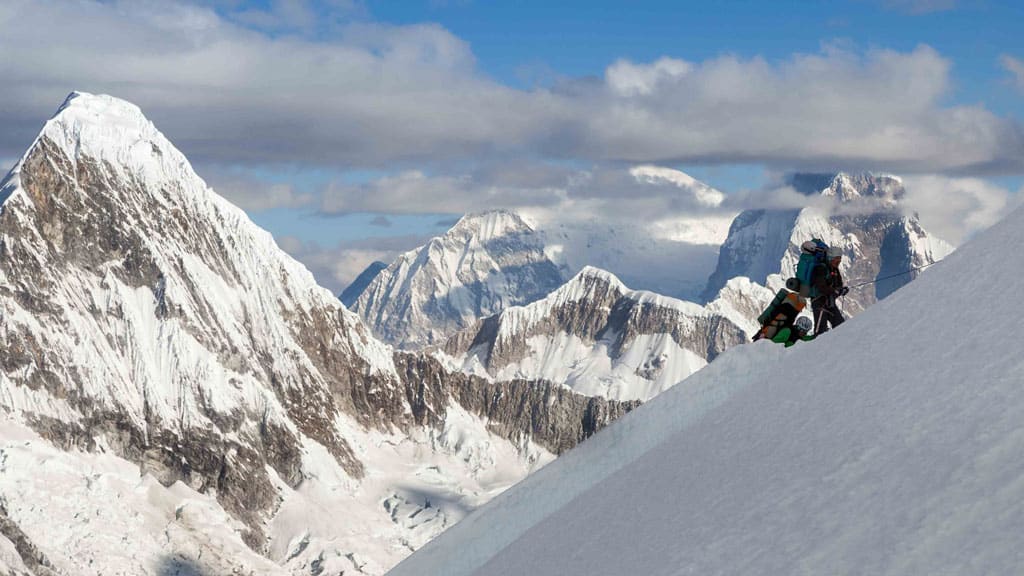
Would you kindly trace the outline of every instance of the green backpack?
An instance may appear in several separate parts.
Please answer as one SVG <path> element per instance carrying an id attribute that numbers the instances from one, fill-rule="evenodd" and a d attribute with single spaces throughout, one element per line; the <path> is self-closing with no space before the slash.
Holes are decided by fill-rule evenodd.
<path id="1" fill-rule="evenodd" d="M 797 265 L 795 278 L 796 282 L 792 282 L 793 278 L 787 283 L 787 287 L 795 291 L 799 291 L 802 296 L 813 298 L 818 296 L 817 289 L 812 285 L 811 280 L 814 268 L 819 264 L 825 264 L 827 260 L 828 245 L 820 239 L 814 238 L 801 244 L 801 253 Z"/>

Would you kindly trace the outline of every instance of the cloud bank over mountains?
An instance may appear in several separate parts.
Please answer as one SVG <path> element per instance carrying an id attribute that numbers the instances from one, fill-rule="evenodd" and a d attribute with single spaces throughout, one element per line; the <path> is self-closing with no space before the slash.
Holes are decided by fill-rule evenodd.
<path id="1" fill-rule="evenodd" d="M 24 148 L 33 131 L 23 120 L 45 116 L 39 109 L 73 88 L 115 94 L 140 104 L 198 162 L 302 164 L 350 168 L 437 165 L 471 159 L 520 157 L 663 164 L 756 162 L 796 169 L 864 169 L 980 175 L 1024 170 L 1024 131 L 1018 123 L 977 106 L 949 105 L 944 100 L 951 90 L 950 61 L 925 44 L 907 52 L 881 49 L 858 51 L 828 45 L 816 54 L 797 54 L 779 61 L 725 55 L 695 62 L 666 57 L 647 63 L 622 60 L 609 64 L 602 78 L 567 79 L 547 89 L 519 90 L 483 74 L 468 43 L 433 23 L 401 26 L 354 20 L 337 24 L 336 32 L 328 36 L 271 33 L 243 26 L 211 9 L 183 3 L 13 1 L 0 8 L 0 73 L 8 80 L 0 122 L 14 127 L 0 138 L 0 156 Z M 299 12 L 292 16 L 299 24 L 309 17 Z"/>
<path id="2" fill-rule="evenodd" d="M 369 9 L 359 0 L 272 1 L 259 8 L 232 0 L 217 0 L 206 6 L 182 0 L 164 2 L 11 0 L 0 5 L 1 151 L 5 169 L 27 147 L 56 102 L 72 90 L 112 94 L 136 103 L 185 152 L 212 186 L 247 211 L 302 210 L 318 216 L 461 213 L 507 207 L 535 214 L 657 222 L 666 217 L 723 218 L 747 208 L 800 204 L 802 198 L 781 184 L 707 191 L 673 166 L 763 166 L 768 171 L 883 171 L 908 176 L 909 203 L 933 230 L 954 242 L 993 221 L 1013 193 L 981 178 L 1024 174 L 1024 131 L 1018 119 L 997 114 L 981 104 L 954 104 L 953 60 L 928 45 L 898 50 L 827 43 L 815 52 L 770 59 L 726 54 L 694 60 L 666 55 L 646 61 L 618 58 L 593 77 L 566 77 L 555 74 L 541 87 L 521 89 L 485 73 L 469 43 L 438 24 L 395 25 L 373 21 Z M 280 242 L 334 287 L 357 274 L 365 264 L 419 244 L 421 236 L 322 246 L 274 231 Z M 950 2 L 892 2 L 890 8 L 919 14 L 949 9 Z M 1013 55 L 1003 55 L 997 63 L 1024 92 L 1024 65 Z M 318 173 L 304 182 L 281 179 L 280 174 Z"/>

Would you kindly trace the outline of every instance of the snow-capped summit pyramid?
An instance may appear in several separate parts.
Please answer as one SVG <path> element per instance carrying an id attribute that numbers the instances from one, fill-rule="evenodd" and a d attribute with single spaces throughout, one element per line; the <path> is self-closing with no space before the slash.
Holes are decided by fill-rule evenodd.
<path id="1" fill-rule="evenodd" d="M 396 567 L 391 575 L 444 574 L 448 576 L 562 575 L 795 574 L 1021 574 L 1024 566 L 1019 544 L 1024 522 L 1024 364 L 1015 322 L 991 322 L 991 302 L 1001 302 L 1000 314 L 1008 319 L 1024 317 L 1024 300 L 1004 296 L 1024 288 L 1022 251 L 1004 248 L 1024 244 L 1024 210 L 1018 209 L 900 290 L 821 338 L 786 349 L 766 341 L 734 348 L 682 384 L 662 394 L 558 461 L 503 494 Z"/>
<path id="2" fill-rule="evenodd" d="M 222 573 L 299 574 L 352 571 L 376 575 L 498 491 L 633 407 L 581 396 L 544 382 L 495 383 L 446 371 L 431 357 L 397 352 L 374 338 L 363 322 L 239 210 L 208 187 L 174 146 L 131 104 L 112 97 L 72 93 L 0 185 L 0 408 L 5 416 L 0 423 L 0 568 L 11 567 L 8 551 L 61 573 L 112 574 Z M 495 234 L 504 225 L 496 219 L 478 233 Z"/>
<path id="3" fill-rule="evenodd" d="M 844 309 L 850 313 L 857 313 L 917 277 L 916 269 L 939 261 L 953 250 L 951 246 L 926 232 L 915 215 L 904 214 L 900 203 L 906 193 L 898 176 L 838 173 L 833 175 L 815 174 L 797 174 L 791 177 L 791 186 L 802 194 L 833 199 L 832 207 L 825 209 L 815 206 L 797 210 L 747 210 L 737 216 L 720 251 L 718 266 L 710 278 L 703 294 L 705 300 L 712 300 L 729 279 L 742 275 L 765 285 L 771 275 L 780 274 L 783 278 L 793 276 L 801 243 L 815 236 L 842 249 L 844 254 L 841 270 L 848 285 L 860 284 L 843 301 Z"/>
<path id="4" fill-rule="evenodd" d="M 563 279 L 557 267 L 545 255 L 543 241 L 521 217 L 510 211 L 497 210 L 466 215 L 444 235 L 433 239 L 423 247 L 403 254 L 377 275 L 352 306 L 378 336 L 400 347 L 414 348 L 441 343 L 447 335 L 470 325 L 478 318 L 489 316 L 509 306 L 524 304 L 539 299 L 561 285 Z"/>
<path id="5" fill-rule="evenodd" d="M 524 306 L 511 307 L 494 316 L 479 321 L 472 327 L 451 337 L 442 349 L 464 370 L 498 380 L 541 379 L 561 383 L 585 395 L 624 400 L 647 400 L 697 371 L 726 349 L 747 340 L 749 336 L 741 326 L 742 316 L 643 291 L 631 291 L 609 272 L 593 267 L 586 267 L 563 286 L 543 299 Z"/>
<path id="6" fill-rule="evenodd" d="M 273 489 L 267 466 L 292 485 L 301 482 L 301 446 L 308 439 L 323 445 L 345 471 L 358 479 L 364 470 L 336 426 L 340 406 L 368 425 L 379 416 L 355 408 L 372 403 L 400 415 L 405 407 L 390 350 L 381 343 L 298 263 L 282 253 L 268 233 L 257 228 L 245 214 L 209 189 L 184 158 L 134 105 L 111 97 L 72 93 L 4 182 L 0 223 L 0 310 L 5 351 L 0 379 L 5 390 L 3 405 L 32 423 L 46 422 L 45 435 L 66 446 L 111 446 L 116 453 L 141 455 L 149 470 L 164 481 L 179 479 L 196 488 L 215 486 L 224 505 L 250 524 L 250 543 L 262 542 L 259 516 L 273 505 Z M 188 443 L 183 461 L 176 448 L 189 436 L 205 441 Z M 232 450 L 243 456 L 225 463 L 222 456 Z"/>

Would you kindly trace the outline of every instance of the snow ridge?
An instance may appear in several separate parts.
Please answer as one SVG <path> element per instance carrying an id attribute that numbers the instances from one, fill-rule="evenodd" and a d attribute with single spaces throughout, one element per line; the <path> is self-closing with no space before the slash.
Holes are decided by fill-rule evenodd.
<path id="1" fill-rule="evenodd" d="M 623 400 L 646 400 L 681 381 L 705 365 L 726 348 L 749 339 L 749 321 L 723 298 L 715 307 L 705 307 L 644 291 L 631 291 L 610 272 L 587 266 L 570 281 L 545 298 L 525 306 L 511 307 L 450 338 L 444 347 L 445 359 L 462 370 L 496 380 L 540 379 L 561 383 L 581 394 Z M 766 297 L 760 292 L 755 298 L 759 301 Z"/>

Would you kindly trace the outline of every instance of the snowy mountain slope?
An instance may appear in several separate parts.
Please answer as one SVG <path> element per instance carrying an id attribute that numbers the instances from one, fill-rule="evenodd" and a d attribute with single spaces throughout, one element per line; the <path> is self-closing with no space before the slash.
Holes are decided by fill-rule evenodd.
<path id="1" fill-rule="evenodd" d="M 730 278 L 742 276 L 763 284 L 771 273 L 788 277 L 794 273 L 800 244 L 811 237 L 818 237 L 844 250 L 842 270 L 848 284 L 864 284 L 842 300 L 845 312 L 856 314 L 916 277 L 917 272 L 900 273 L 937 262 L 951 252 L 953 247 L 926 233 L 915 216 L 904 215 L 900 203 L 905 193 L 901 181 L 894 176 L 841 173 L 833 176 L 801 174 L 792 176 L 792 187 L 812 199 L 826 200 L 824 207 L 816 205 L 799 210 L 749 210 L 737 216 L 721 249 L 717 268 L 710 278 L 703 294 L 705 300 L 713 299 Z"/>
<path id="2" fill-rule="evenodd" d="M 290 573 L 356 569 L 376 575 L 479 503 L 627 411 L 632 405 L 582 397 L 544 382 L 493 383 L 447 372 L 430 358 L 400 354 L 373 338 L 360 320 L 236 208 L 208 188 L 185 159 L 133 105 L 110 97 L 73 93 L 0 186 L 0 398 L 4 424 L 0 443 L 18 466 L 0 467 L 0 560 L 14 571 L 44 556 L 58 573 L 113 574 L 111 545 L 137 552 L 131 574 L 166 574 L 155 547 L 199 573 L 263 572 L 261 556 Z M 65 483 L 52 489 L 22 472 L 50 464 Z M 173 504 L 182 500 L 202 500 L 196 520 Z M 220 554 L 205 541 L 232 551 L 240 541 L 256 555 Z M 146 531 L 156 527 L 181 533 L 177 539 Z M 62 502 L 56 489 L 77 494 L 73 503 Z M 127 496 L 145 489 L 159 502 Z M 110 515 L 111 521 L 95 522 L 92 509 Z M 37 438 L 20 448 L 25 427 Z M 116 483 L 116 489 L 100 490 L 96 482 Z M 11 543 L 22 564 L 10 559 Z M 539 405 L 551 411 L 538 417 Z"/>
<path id="3" fill-rule="evenodd" d="M 390 574 L 538 574 L 886 574 L 1019 574 L 1024 568 L 1018 542 L 1024 523 L 1024 366 L 1013 323 L 990 322 L 990 301 L 1002 301 L 1007 318 L 1024 316 L 1024 303 L 1002 296 L 1023 283 L 1016 271 L 1024 264 L 1020 254 L 999 249 L 1024 243 L 1024 211 L 1018 210 L 895 293 L 823 338 L 788 349 L 765 342 L 730 349 L 704 370 L 635 411 L 572 452 L 492 501 L 395 568 Z"/>
<path id="4" fill-rule="evenodd" d="M 471 324 L 475 319 L 493 314 L 509 306 L 527 303 L 542 297 L 559 286 L 563 279 L 557 267 L 545 256 L 542 241 L 532 228 L 516 214 L 505 210 L 466 215 L 443 236 L 432 239 L 427 245 L 403 254 L 377 275 L 351 306 L 381 338 L 401 348 L 416 348 L 441 342 L 448 335 Z"/>
<path id="5" fill-rule="evenodd" d="M 457 367 L 498 380 L 522 379 L 542 379 L 560 383 L 582 394 L 622 400 L 646 400 L 681 381 L 704 366 L 727 348 L 747 340 L 749 336 L 742 326 L 748 324 L 742 315 L 724 307 L 715 312 L 698 305 L 646 292 L 631 291 L 613 275 L 597 268 L 587 267 L 559 289 L 543 299 L 525 306 L 509 308 L 450 338 L 443 349 Z"/>
<path id="6" fill-rule="evenodd" d="M 505 209 L 465 215 L 446 234 L 400 256 L 363 287 L 356 282 L 346 290 L 345 304 L 360 315 L 379 338 L 403 349 L 414 349 L 441 344 L 449 335 L 508 307 L 527 304 L 545 296 L 588 265 L 608 269 L 634 286 L 672 296 L 696 297 L 715 265 L 718 246 L 724 241 L 731 218 L 663 218 L 637 225 L 636 219 L 594 220 L 584 213 L 569 214 L 546 211 L 522 214 Z M 722 202 L 723 194 L 679 171 L 647 166 L 634 167 L 623 186 L 671 186 L 702 204 L 714 206 Z"/>

